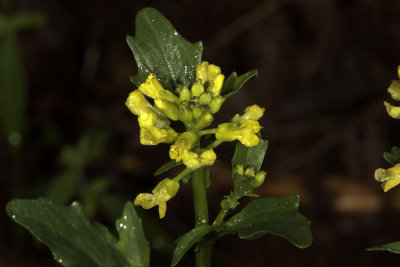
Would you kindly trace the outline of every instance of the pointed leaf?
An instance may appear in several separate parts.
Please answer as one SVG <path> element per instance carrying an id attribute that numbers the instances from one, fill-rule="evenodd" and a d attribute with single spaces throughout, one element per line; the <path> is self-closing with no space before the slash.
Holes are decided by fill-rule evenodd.
<path id="1" fill-rule="evenodd" d="M 177 244 L 173 257 L 171 264 L 171 266 L 176 266 L 187 251 L 195 244 L 199 241 L 207 234 L 212 230 L 212 226 L 208 225 L 200 225 L 187 233 L 183 235 L 177 240 Z"/>
<path id="2" fill-rule="evenodd" d="M 182 164 L 182 161 L 178 162 L 175 161 L 177 160 L 170 160 L 164 164 L 158 169 L 155 171 L 154 175 L 157 176 L 162 174 L 166 172 L 172 168 L 178 166 Z"/>
<path id="3" fill-rule="evenodd" d="M 394 242 L 382 245 L 367 249 L 367 251 L 374 251 L 378 250 L 387 251 L 399 254 L 400 252 L 400 241 L 396 241 L 398 242 Z"/>
<path id="4" fill-rule="evenodd" d="M 400 163 L 400 147 L 396 146 L 394 146 L 393 148 L 392 146 L 391 152 L 385 152 L 384 155 L 383 155 L 386 161 L 393 165 Z"/>
<path id="5" fill-rule="evenodd" d="M 149 244 L 145 236 L 143 231 L 141 219 L 137 215 L 132 203 L 133 202 L 126 202 L 123 212 L 122 217 L 116 221 L 116 225 L 120 238 L 116 246 L 119 251 L 125 258 L 132 267 L 149 266 L 149 259 L 150 251 Z"/>
<path id="6" fill-rule="evenodd" d="M 184 39 L 175 29 L 171 23 L 160 13 L 156 10 L 152 8 L 144 8 L 136 15 L 136 29 L 135 36 L 127 36 L 127 41 L 134 55 L 138 68 L 138 72 L 136 76 L 131 77 L 131 81 L 137 86 L 144 82 L 149 73 L 155 73 L 164 87 L 170 89 L 178 84 L 183 84 L 189 86 L 195 81 L 195 74 L 196 66 L 201 62 L 202 48 L 202 43 L 198 42 L 193 44 Z"/>
<path id="7" fill-rule="evenodd" d="M 237 232 L 240 238 L 249 239 L 257 238 L 269 233 L 283 237 L 299 248 L 305 248 L 311 245 L 312 239 L 309 220 L 302 215 L 297 211 L 299 202 L 299 197 L 296 195 L 288 195 L 288 196 L 276 198 L 265 198 L 257 199 L 252 201 L 238 213 L 225 222 L 225 225 L 229 231 Z"/>
<path id="8" fill-rule="evenodd" d="M 268 145 L 268 140 L 264 140 L 260 138 L 260 141 L 258 145 L 253 147 L 248 147 L 237 141 L 236 143 L 236 147 L 234 155 L 232 159 L 232 166 L 236 166 L 238 164 L 242 165 L 245 167 L 249 166 L 253 166 L 254 168 L 257 173 L 260 169 L 262 165 Z"/>
<path id="9" fill-rule="evenodd" d="M 257 70 L 252 70 L 238 77 L 236 72 L 231 73 L 229 77 L 225 81 L 221 90 L 221 95 L 225 97 L 226 98 L 232 95 L 238 91 L 244 84 L 246 82 L 250 80 L 255 78 L 257 76 L 258 72 Z"/>
<path id="10" fill-rule="evenodd" d="M 7 213 L 16 222 L 29 230 L 34 237 L 48 246 L 56 260 L 63 266 L 80 266 L 85 267 L 89 266 L 120 267 L 125 263 L 122 257 L 114 247 L 116 240 L 105 227 L 99 224 L 91 224 L 84 214 L 81 205 L 77 202 L 66 208 L 60 206 L 44 198 L 40 198 L 35 200 L 15 199 L 10 201 L 6 208 Z"/>

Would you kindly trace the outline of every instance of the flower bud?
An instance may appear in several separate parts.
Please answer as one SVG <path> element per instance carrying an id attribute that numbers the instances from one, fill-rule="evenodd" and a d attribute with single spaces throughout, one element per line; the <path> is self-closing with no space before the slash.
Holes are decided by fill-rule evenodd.
<path id="1" fill-rule="evenodd" d="M 159 82 L 157 81 L 156 76 L 155 74 L 149 74 L 148 78 L 147 76 L 146 82 L 141 84 L 138 89 L 141 92 L 145 95 L 153 99 L 159 99 L 159 98 L 167 100 L 176 104 L 179 104 L 179 98 L 171 92 L 163 88 Z"/>
<path id="2" fill-rule="evenodd" d="M 169 195 L 168 196 L 167 198 L 169 199 L 175 196 L 177 192 L 178 192 L 180 187 L 179 182 L 167 178 L 162 181 L 152 190 L 153 194 L 156 194 L 161 192 L 165 187 L 165 193 Z"/>
<path id="3" fill-rule="evenodd" d="M 223 83 L 224 79 L 224 75 L 222 74 L 218 74 L 213 81 L 212 81 L 207 89 L 207 91 L 211 92 L 213 96 L 217 96 L 219 95 L 222 88 Z"/>
<path id="4" fill-rule="evenodd" d="M 170 119 L 174 121 L 178 120 L 179 118 L 178 105 L 175 104 L 169 101 L 162 99 L 157 99 L 154 101 L 156 106 Z"/>
<path id="5" fill-rule="evenodd" d="M 152 105 L 147 101 L 145 96 L 138 90 L 134 90 L 134 91 L 130 93 L 125 103 L 125 104 L 132 113 L 138 116 L 143 113 L 146 112 L 148 108 L 152 108 Z"/>
<path id="6" fill-rule="evenodd" d="M 225 100 L 226 99 L 220 96 L 218 96 L 214 98 L 211 102 L 209 106 L 210 108 L 211 113 L 213 114 L 217 113 L 220 109 L 220 108 L 224 102 Z"/>
<path id="7" fill-rule="evenodd" d="M 396 80 L 397 81 L 392 81 L 388 89 L 388 91 L 393 99 L 399 101 L 400 101 L 400 82 Z"/>
<path id="8" fill-rule="evenodd" d="M 212 96 L 210 92 L 206 92 L 202 94 L 199 98 L 199 103 L 203 105 L 207 105 L 211 103 L 212 99 Z"/>
<path id="9" fill-rule="evenodd" d="M 204 112 L 204 107 L 199 105 L 195 105 L 192 109 L 194 118 L 197 120 L 201 118 Z"/>
<path id="10" fill-rule="evenodd" d="M 398 106 L 394 106 L 387 102 L 384 102 L 384 104 L 386 108 L 387 112 L 392 118 L 396 119 L 400 119 L 400 107 Z"/>
<path id="11" fill-rule="evenodd" d="M 255 174 L 255 170 L 253 166 L 250 166 L 246 168 L 244 172 L 244 176 L 249 177 L 253 177 Z"/>
<path id="12" fill-rule="evenodd" d="M 213 116 L 209 113 L 207 113 L 203 115 L 200 119 L 197 124 L 199 130 L 209 127 L 213 121 Z"/>
<path id="13" fill-rule="evenodd" d="M 238 164 L 235 166 L 235 170 L 238 174 L 243 176 L 244 174 L 244 166 L 242 164 Z"/>
<path id="14" fill-rule="evenodd" d="M 216 66 L 217 65 L 210 64 L 209 66 L 208 64 L 207 71 L 207 80 L 211 81 L 215 79 L 217 75 L 218 75 L 222 72 L 221 71 L 220 67 Z"/>
<path id="15" fill-rule="evenodd" d="M 254 180 L 253 187 L 254 188 L 261 186 L 264 182 L 266 176 L 266 172 L 262 171 L 259 171 L 261 172 L 257 172 L 254 176 Z"/>
<path id="16" fill-rule="evenodd" d="M 398 164 L 397 164 L 391 168 L 384 170 L 386 169 L 377 169 L 375 173 L 375 180 L 380 181 L 378 182 L 383 182 L 381 186 L 382 186 L 383 189 L 385 193 L 386 192 L 399 184 L 400 184 L 400 163 Z"/>
<path id="17" fill-rule="evenodd" d="M 203 84 L 207 81 L 207 70 L 209 63 L 205 61 L 202 61 L 196 68 L 196 79 L 200 79 Z"/>
<path id="18" fill-rule="evenodd" d="M 189 107 L 185 105 L 180 105 L 179 108 L 179 120 L 187 123 L 192 121 L 193 119 L 193 113 Z"/>
<path id="19" fill-rule="evenodd" d="M 202 84 L 200 79 L 198 80 L 192 85 L 191 89 L 191 93 L 193 97 L 198 97 L 204 92 L 204 88 L 203 84 Z"/>
<path id="20" fill-rule="evenodd" d="M 179 94 L 179 98 L 181 102 L 184 101 L 190 101 L 191 98 L 191 94 L 189 89 L 185 86 L 183 87 L 182 87 Z"/>

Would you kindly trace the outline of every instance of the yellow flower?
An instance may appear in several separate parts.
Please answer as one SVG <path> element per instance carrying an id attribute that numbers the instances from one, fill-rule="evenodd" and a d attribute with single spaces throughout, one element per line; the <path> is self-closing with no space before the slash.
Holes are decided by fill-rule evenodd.
<path id="1" fill-rule="evenodd" d="M 145 112 L 140 115 L 138 119 L 139 124 L 140 128 L 140 140 L 141 144 L 146 145 L 156 145 L 160 143 L 171 143 L 175 141 L 178 136 L 178 134 L 167 124 L 162 120 L 164 119 L 154 112 Z"/>
<path id="2" fill-rule="evenodd" d="M 138 90 L 134 90 L 134 91 L 130 93 L 125 103 L 128 108 L 133 114 L 138 116 L 143 113 L 147 112 L 148 108 L 152 108 L 152 105 L 148 102 L 143 94 Z"/>
<path id="3" fill-rule="evenodd" d="M 212 149 L 206 150 L 199 149 L 198 151 L 194 152 L 188 151 L 190 150 L 185 150 L 183 154 L 182 160 L 186 167 L 193 169 L 196 169 L 201 167 L 206 166 L 212 165 L 215 161 L 216 159 L 216 155 L 214 151 Z"/>
<path id="4" fill-rule="evenodd" d="M 219 125 L 217 131 L 215 135 L 216 139 L 222 141 L 230 141 L 239 140 L 240 142 L 248 147 L 252 147 L 258 145 L 260 140 L 256 133 L 258 133 L 262 128 L 258 122 L 253 120 L 248 120 L 240 124 L 238 123 L 224 123 Z"/>
<path id="5" fill-rule="evenodd" d="M 389 103 L 385 101 L 384 104 L 386 108 L 387 112 L 392 118 L 396 119 L 400 119 L 400 107 L 398 106 L 394 106 Z"/>
<path id="6" fill-rule="evenodd" d="M 195 143 L 197 139 L 197 137 L 195 133 L 189 132 L 185 132 L 180 135 L 179 136 L 176 141 L 175 144 L 171 145 L 169 153 L 171 159 L 175 159 L 177 163 L 178 162 L 181 161 L 185 151 L 186 151 L 190 150 Z"/>
<path id="7" fill-rule="evenodd" d="M 221 91 L 224 79 L 224 76 L 225 75 L 221 74 L 221 69 L 217 66 L 209 63 L 205 61 L 202 61 L 196 68 L 196 79 L 201 81 L 202 84 L 209 83 L 209 88 L 208 86 L 207 90 L 212 93 L 213 97 L 219 95 L 220 91 Z"/>
<path id="8" fill-rule="evenodd" d="M 252 120 L 257 121 L 262 117 L 265 110 L 265 108 L 262 108 L 257 105 L 254 105 L 250 106 L 245 109 L 245 113 L 242 115 L 237 114 L 232 118 L 231 122 L 240 123 L 241 123 L 247 120 Z"/>
<path id="9" fill-rule="evenodd" d="M 375 171 L 375 180 L 380 181 L 378 182 L 383 182 L 382 185 L 384 192 L 386 192 L 399 184 L 400 184 L 400 163 L 398 164 L 397 164 L 393 167 L 388 169 L 384 169 L 380 168 Z"/>
<path id="10" fill-rule="evenodd" d="M 179 104 L 179 98 L 171 92 L 163 88 L 156 78 L 156 75 L 151 73 L 147 78 L 145 83 L 143 83 L 138 87 L 139 91 L 143 93 L 145 95 L 153 99 L 164 99 L 176 104 Z"/>
<path id="11" fill-rule="evenodd" d="M 136 197 L 134 201 L 134 205 L 138 206 L 139 205 L 146 209 L 149 209 L 157 205 L 159 206 L 159 215 L 162 219 L 165 215 L 167 208 L 166 202 L 170 199 L 175 196 L 178 191 L 180 186 L 179 183 L 173 180 L 166 178 L 157 185 L 152 191 L 153 194 L 145 193 L 141 193 Z"/>

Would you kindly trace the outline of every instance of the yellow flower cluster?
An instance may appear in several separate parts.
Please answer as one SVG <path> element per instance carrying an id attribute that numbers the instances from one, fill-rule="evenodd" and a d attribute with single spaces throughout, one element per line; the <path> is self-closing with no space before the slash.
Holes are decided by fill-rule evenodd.
<path id="1" fill-rule="evenodd" d="M 393 167 L 388 169 L 384 169 L 380 168 L 375 171 L 375 180 L 382 182 L 382 187 L 384 191 L 385 192 L 386 192 L 399 184 L 400 184 L 400 163 L 398 164 L 397 164 Z"/>
<path id="2" fill-rule="evenodd" d="M 136 198 L 133 205 L 141 205 L 144 209 L 149 209 L 157 205 L 159 206 L 159 215 L 161 219 L 165 216 L 167 207 L 166 202 L 170 199 L 175 196 L 178 191 L 180 186 L 179 182 L 166 178 L 157 185 L 152 192 L 154 194 L 144 193 L 140 193 Z"/>
<path id="3" fill-rule="evenodd" d="M 388 89 L 388 91 L 391 96 L 393 100 L 400 101 L 400 81 L 398 80 L 393 80 Z M 391 117 L 396 119 L 400 119 L 400 106 L 395 106 L 385 101 L 384 104 L 386 108 L 387 112 Z M 400 65 L 398 68 L 398 75 L 400 79 Z"/>

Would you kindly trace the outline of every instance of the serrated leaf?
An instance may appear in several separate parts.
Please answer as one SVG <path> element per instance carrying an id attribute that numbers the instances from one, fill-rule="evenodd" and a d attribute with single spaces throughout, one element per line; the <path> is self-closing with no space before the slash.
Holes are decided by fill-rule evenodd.
<path id="1" fill-rule="evenodd" d="M 396 241 L 398 242 L 394 242 L 386 244 L 379 246 L 373 247 L 366 250 L 368 251 L 380 251 L 378 250 L 384 251 L 388 251 L 394 253 L 400 254 L 400 241 Z"/>
<path id="2" fill-rule="evenodd" d="M 246 168 L 248 166 L 253 166 L 254 168 L 257 173 L 260 169 L 262 165 L 268 145 L 268 140 L 264 140 L 260 138 L 260 141 L 258 145 L 253 147 L 248 147 L 242 144 L 241 142 L 237 141 L 236 143 L 236 147 L 234 155 L 232 159 L 232 165 L 233 167 L 237 165 L 238 164 L 242 165 Z"/>
<path id="3" fill-rule="evenodd" d="M 384 159 L 388 162 L 393 165 L 400 163 L 400 147 L 396 146 L 395 146 L 391 148 L 391 152 L 385 152 L 383 155 Z"/>
<path id="4" fill-rule="evenodd" d="M 312 237 L 310 229 L 310 221 L 298 212 L 299 198 L 297 195 L 287 195 L 289 196 L 274 198 L 261 198 L 252 201 L 238 213 L 225 222 L 225 225 L 228 231 L 237 232 L 240 238 L 249 239 L 257 238 L 269 233 L 283 237 L 299 248 L 305 248 L 311 245 L 312 241 Z"/>
<path id="5" fill-rule="evenodd" d="M 49 247 L 55 259 L 63 266 L 76 266 L 89 267 L 93 266 L 116 267 L 121 267 L 126 263 L 114 246 L 116 241 L 106 228 L 99 224 L 91 224 L 84 214 L 81 205 L 77 202 L 66 208 L 58 205 L 48 199 L 40 198 L 35 200 L 17 199 L 11 200 L 7 205 L 6 210 L 8 214 L 13 220 L 27 229 L 37 239 Z"/>
<path id="6" fill-rule="evenodd" d="M 119 251 L 125 258 L 132 267 L 149 266 L 149 261 L 150 249 L 149 244 L 145 236 L 143 231 L 141 219 L 137 215 L 132 203 L 128 201 L 125 205 L 123 212 L 122 217 L 116 221 L 116 225 L 118 233 L 120 238 L 118 242 L 115 246 Z"/>
<path id="7" fill-rule="evenodd" d="M 194 82 L 196 77 L 195 73 L 196 67 L 201 61 L 202 49 L 202 42 L 191 43 L 186 40 L 178 33 L 170 22 L 159 12 L 155 9 L 151 8 L 144 8 L 136 15 L 136 27 L 135 36 L 127 36 L 127 42 L 133 53 L 138 67 L 138 71 L 137 75 L 131 77 L 131 81 L 137 86 L 144 82 L 149 73 L 155 73 L 161 84 L 166 88 L 170 89 L 178 84 L 183 84 L 189 86 Z"/>
<path id="8" fill-rule="evenodd" d="M 194 245 L 199 241 L 212 230 L 212 226 L 208 225 L 200 225 L 187 233 L 181 236 L 177 241 L 177 245 L 173 255 L 173 260 L 172 258 L 171 266 L 176 266 L 187 251 Z"/>
<path id="9" fill-rule="evenodd" d="M 252 70 L 242 75 L 238 76 L 236 72 L 231 73 L 224 83 L 220 94 L 224 97 L 226 98 L 232 95 L 238 91 L 244 84 L 246 82 L 250 80 L 255 78 L 257 76 L 258 72 L 257 70 Z"/>
<path id="10" fill-rule="evenodd" d="M 154 176 L 156 176 L 160 175 L 177 166 L 180 166 L 182 163 L 182 161 L 178 162 L 175 161 L 177 160 L 170 160 L 164 164 L 158 169 L 155 171 Z"/>

